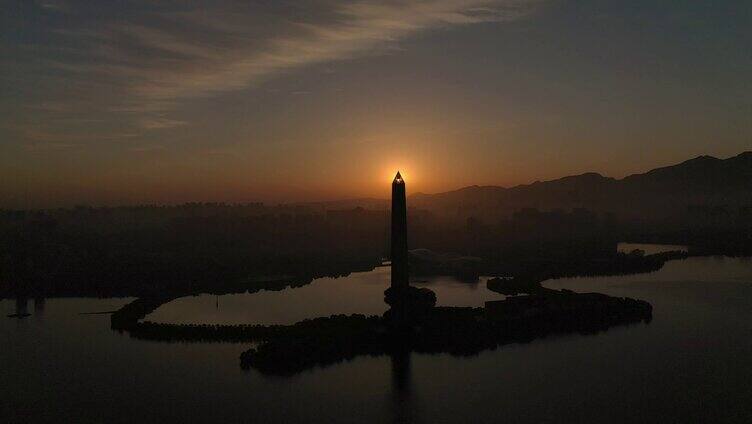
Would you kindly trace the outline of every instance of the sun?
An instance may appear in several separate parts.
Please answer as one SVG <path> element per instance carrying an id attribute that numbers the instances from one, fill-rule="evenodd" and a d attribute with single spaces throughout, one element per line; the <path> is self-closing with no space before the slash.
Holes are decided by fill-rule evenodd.
<path id="1" fill-rule="evenodd" d="M 411 181 L 411 175 L 413 175 L 409 170 L 404 167 L 393 166 L 388 168 L 384 175 L 384 180 L 391 184 L 395 177 L 398 171 L 401 175 L 402 179 L 406 182 Z"/>
<path id="2" fill-rule="evenodd" d="M 387 162 L 382 175 L 385 181 L 392 182 L 398 171 L 406 183 L 414 182 L 416 175 L 416 168 L 412 162 L 404 159 L 392 159 Z"/>

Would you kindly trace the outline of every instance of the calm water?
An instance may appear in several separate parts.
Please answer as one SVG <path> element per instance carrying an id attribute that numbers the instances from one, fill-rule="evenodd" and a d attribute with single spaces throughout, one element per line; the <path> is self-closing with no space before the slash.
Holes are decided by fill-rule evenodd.
<path id="1" fill-rule="evenodd" d="M 345 278 L 320 278 L 303 287 L 286 289 L 281 291 L 266 291 L 218 296 L 204 295 L 180 298 L 162 306 L 145 318 L 153 322 L 230 324 L 247 323 L 276 324 L 291 324 L 307 318 L 337 314 L 347 314 L 360 313 L 368 315 L 381 315 L 388 307 L 383 300 L 383 293 L 390 283 L 390 267 L 381 267 L 369 272 L 353 273 Z M 485 278 L 474 284 L 460 282 L 450 277 L 437 277 L 412 283 L 417 286 L 430 288 L 437 294 L 437 305 L 460 306 L 483 306 L 485 301 L 503 299 L 503 295 L 487 290 Z"/>
<path id="2" fill-rule="evenodd" d="M 22 320 L 3 318 L 16 309 L 15 301 L 0 301 L 0 422 L 148 422 L 180 420 L 188 422 L 389 422 L 406 419 L 415 422 L 615 423 L 688 422 L 752 422 L 752 262 L 748 259 L 696 258 L 668 263 L 660 272 L 634 276 L 556 280 L 545 285 L 648 299 L 655 306 L 652 323 L 616 328 L 602 334 L 561 336 L 503 348 L 467 358 L 438 355 L 413 354 L 410 358 L 363 357 L 327 368 L 308 371 L 291 378 L 270 378 L 238 368 L 238 354 L 247 347 L 243 344 L 173 344 L 138 341 L 109 330 L 109 316 L 78 314 L 115 309 L 129 299 L 47 299 L 37 313 L 31 300 L 27 309 L 34 315 Z M 368 307 L 360 292 L 380 292 L 385 270 L 380 268 L 372 274 L 355 274 L 344 279 L 318 281 L 308 288 L 312 297 L 326 286 L 346 291 L 328 296 L 347 298 L 327 305 L 343 306 L 348 298 Z M 484 285 L 472 288 L 434 282 L 442 302 L 453 303 L 451 296 L 459 303 L 479 302 Z M 210 308 L 195 298 L 165 306 L 153 314 L 167 320 L 185 320 L 184 310 Z M 244 305 L 254 305 L 241 296 L 231 310 L 231 297 L 220 299 L 220 314 L 204 313 L 219 322 L 237 320 Z M 265 319 L 275 315 L 253 313 L 250 317 Z"/>

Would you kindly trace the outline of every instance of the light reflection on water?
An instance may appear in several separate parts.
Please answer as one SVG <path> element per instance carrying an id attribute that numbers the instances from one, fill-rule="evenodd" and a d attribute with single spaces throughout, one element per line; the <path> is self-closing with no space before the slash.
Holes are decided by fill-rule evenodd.
<path id="1" fill-rule="evenodd" d="M 240 324 L 291 324 L 304 319 L 335 314 L 352 314 L 379 315 L 386 311 L 387 307 L 383 300 L 383 293 L 390 283 L 390 267 L 379 267 L 372 271 L 353 273 L 346 277 L 336 278 L 320 278 L 305 286 L 277 291 L 265 291 L 217 296 L 204 294 L 176 299 L 162 306 L 145 318 L 152 322 L 175 323 Z M 433 277 L 416 280 L 413 285 L 430 288 L 437 294 L 437 306 L 467 306 L 482 307 L 486 301 L 504 299 L 503 295 L 487 290 L 485 277 L 474 283 L 461 282 L 452 277 Z"/>
<path id="2" fill-rule="evenodd" d="M 238 357 L 248 344 L 191 344 L 139 341 L 109 330 L 109 315 L 79 315 L 79 313 L 113 310 L 130 299 L 46 299 L 39 315 L 31 299 L 26 307 L 32 316 L 23 320 L 4 318 L 16 309 L 16 300 L 0 300 L 0 422 L 162 422 L 169 421 L 208 422 L 377 423 L 407 420 L 414 422 L 617 423 L 670 422 L 752 422 L 752 360 L 752 260 L 715 257 L 672 261 L 655 273 L 626 276 L 550 280 L 544 285 L 634 297 L 651 301 L 655 311 L 651 324 L 617 327 L 596 335 L 568 335 L 536 340 L 531 343 L 512 345 L 467 358 L 412 353 L 405 356 L 362 357 L 323 369 L 314 369 L 289 378 L 271 378 L 239 368 Z M 350 276 L 361 279 L 357 291 L 376 292 L 380 303 L 385 276 Z M 448 284 L 435 284 L 440 300 L 450 301 L 449 293 L 466 293 Z M 482 281 L 475 290 L 486 291 Z"/>

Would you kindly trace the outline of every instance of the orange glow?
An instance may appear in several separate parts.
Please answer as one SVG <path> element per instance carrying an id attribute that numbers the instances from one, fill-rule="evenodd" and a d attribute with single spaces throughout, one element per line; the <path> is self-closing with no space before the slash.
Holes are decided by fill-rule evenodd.
<path id="1" fill-rule="evenodd" d="M 395 166 L 389 167 L 385 174 L 385 180 L 389 182 L 389 185 L 393 181 L 397 172 L 400 172 L 402 178 L 406 183 L 410 182 L 414 182 L 413 178 L 414 174 L 405 167 L 401 166 Z"/>

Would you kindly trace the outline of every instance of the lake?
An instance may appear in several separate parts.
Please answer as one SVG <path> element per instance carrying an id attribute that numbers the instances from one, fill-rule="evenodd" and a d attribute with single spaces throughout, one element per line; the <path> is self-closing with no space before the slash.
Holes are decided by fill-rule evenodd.
<path id="1" fill-rule="evenodd" d="M 305 286 L 278 291 L 261 291 L 254 293 L 233 294 L 220 296 L 206 295 L 183 297 L 163 305 L 144 319 L 154 322 L 189 324 L 193 323 L 228 324 L 256 323 L 261 324 L 291 324 L 307 318 L 337 314 L 352 314 L 381 315 L 389 308 L 383 301 L 383 293 L 390 285 L 390 267 L 378 267 L 372 271 L 353 273 L 343 278 L 320 278 Z M 413 286 L 428 287 L 436 293 L 438 306 L 469 306 L 482 307 L 486 301 L 504 299 L 503 295 L 487 290 L 485 277 L 474 283 L 461 282 L 451 277 L 435 277 L 413 281 Z"/>
<path id="2" fill-rule="evenodd" d="M 26 304 L 31 317 L 23 319 L 4 318 L 18 308 L 15 300 L 0 300 L 0 420 L 4 422 L 158 422 L 163 420 L 250 422 L 350 423 L 357 422 L 494 422 L 537 423 L 752 422 L 752 260 L 739 258 L 705 257 L 670 262 L 658 272 L 627 276 L 562 279 L 543 283 L 547 287 L 599 292 L 648 300 L 654 306 L 652 323 L 619 327 L 594 335 L 566 335 L 517 344 L 463 358 L 446 355 L 413 354 L 406 358 L 362 357 L 329 367 L 310 370 L 291 377 L 269 377 L 239 368 L 238 356 L 250 345 L 226 343 L 208 344 L 161 343 L 137 340 L 109 329 L 109 315 L 79 313 L 112 311 L 133 299 L 48 299 Z M 304 287 L 274 292 L 220 296 L 217 310 L 215 296 L 196 296 L 168 302 L 146 318 L 166 322 L 285 322 L 318 314 L 383 311 L 381 296 L 389 275 L 389 268 L 381 268 L 336 279 L 319 279 Z M 486 290 L 484 281 L 472 286 L 446 277 L 419 283 L 436 291 L 440 304 L 481 305 L 484 299 L 503 298 Z"/>

